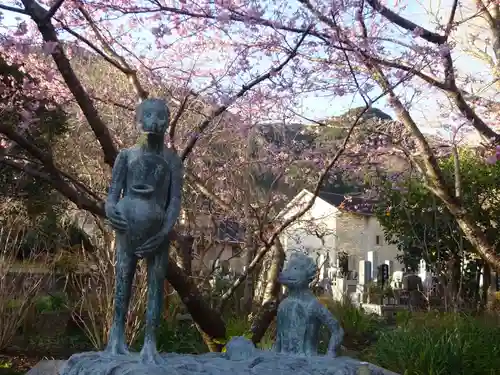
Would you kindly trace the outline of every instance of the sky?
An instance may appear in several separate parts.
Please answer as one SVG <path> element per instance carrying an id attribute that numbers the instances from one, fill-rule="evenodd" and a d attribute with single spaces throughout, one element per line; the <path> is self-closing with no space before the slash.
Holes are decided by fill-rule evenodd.
<path id="1" fill-rule="evenodd" d="M 359 97 L 355 98 L 347 96 L 345 97 L 321 97 L 316 94 L 302 99 L 300 107 L 295 110 L 301 113 L 305 118 L 322 119 L 342 114 L 350 108 L 355 107 L 363 106 L 364 102 Z M 425 97 L 420 98 L 420 100 L 412 105 L 411 112 L 420 127 L 424 132 L 434 134 L 439 133 L 443 133 L 443 119 L 436 116 L 439 111 L 438 103 L 444 99 L 443 95 L 439 93 L 429 91 Z M 429 1 L 434 11 L 440 7 L 444 10 L 441 14 L 446 19 L 448 16 L 451 0 L 407 0 L 408 4 L 402 12 L 402 15 L 427 28 L 434 29 L 432 22 L 434 18 L 427 10 L 430 9 Z M 485 69 L 477 61 L 467 55 L 458 53 L 454 51 L 454 56 L 456 59 L 456 67 L 471 72 L 471 71 L 479 73 Z M 4 12 L 4 19 L 2 23 L 5 25 L 16 23 L 14 13 Z M 375 105 L 394 117 L 393 113 L 383 100 Z M 387 1 L 388 6 L 392 5 L 393 1 Z M 5 2 L 0 0 L 0 4 Z"/>

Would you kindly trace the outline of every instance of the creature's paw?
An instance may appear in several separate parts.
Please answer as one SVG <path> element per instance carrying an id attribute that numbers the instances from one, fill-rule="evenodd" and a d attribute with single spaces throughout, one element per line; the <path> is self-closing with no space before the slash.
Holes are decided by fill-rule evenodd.
<path id="1" fill-rule="evenodd" d="M 145 342 L 143 347 L 140 353 L 140 358 L 142 363 L 147 364 L 163 365 L 164 364 L 164 360 L 159 354 L 156 348 L 156 344 L 152 342 Z"/>

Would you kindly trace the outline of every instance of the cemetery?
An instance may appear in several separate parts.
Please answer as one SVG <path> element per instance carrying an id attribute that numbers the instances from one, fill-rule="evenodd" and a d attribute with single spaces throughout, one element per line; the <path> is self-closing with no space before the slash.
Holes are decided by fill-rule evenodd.
<path id="1" fill-rule="evenodd" d="M 285 375 L 500 375 L 500 251 L 498 231 L 500 212 L 500 6 L 497 0 L 396 1 L 224 0 L 175 1 L 5 0 L 0 2 L 0 375 Z"/>

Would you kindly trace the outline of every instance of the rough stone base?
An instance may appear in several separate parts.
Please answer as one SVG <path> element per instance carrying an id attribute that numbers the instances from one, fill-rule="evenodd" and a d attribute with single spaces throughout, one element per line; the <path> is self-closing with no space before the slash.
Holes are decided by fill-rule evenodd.
<path id="1" fill-rule="evenodd" d="M 60 360 L 42 360 L 36 364 L 33 368 L 28 371 L 25 375 L 58 375 L 60 368 L 64 365 L 66 361 Z"/>
<path id="2" fill-rule="evenodd" d="M 322 356 L 313 357 L 295 356 L 269 352 L 259 351 L 254 358 L 242 360 L 230 360 L 220 353 L 210 353 L 199 355 L 183 355 L 172 353 L 162 354 L 163 363 L 157 365 L 141 363 L 138 353 L 128 356 L 115 356 L 100 352 L 90 352 L 73 355 L 60 370 L 59 375 L 251 375 L 357 375 L 361 362 L 349 357 L 330 358 Z M 389 375 L 393 374 L 370 364 L 368 373 L 372 375 Z"/>

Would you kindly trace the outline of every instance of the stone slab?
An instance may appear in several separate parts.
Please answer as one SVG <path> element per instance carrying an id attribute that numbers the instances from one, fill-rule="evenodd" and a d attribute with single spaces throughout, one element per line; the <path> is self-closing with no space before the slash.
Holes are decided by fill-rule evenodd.
<path id="1" fill-rule="evenodd" d="M 208 365 L 209 369 L 211 367 L 212 372 L 219 373 L 224 373 L 227 369 L 228 365 L 232 367 L 226 360 L 220 361 L 222 354 L 211 353 L 207 354 L 201 356 L 201 361 L 199 362 L 194 359 L 198 356 L 184 356 L 173 354 L 175 355 L 167 355 L 163 358 L 167 359 L 167 363 L 171 364 L 175 364 L 177 361 L 177 366 L 174 365 L 173 367 L 177 367 L 177 371 L 171 368 L 169 372 L 167 369 L 162 369 L 167 370 L 167 373 L 176 374 L 183 373 L 182 369 L 183 370 L 188 370 L 188 374 L 189 373 L 194 370 L 200 370 L 198 365 L 208 362 L 212 362 L 212 366 Z M 67 362 L 63 360 L 42 360 L 29 371 L 24 375 L 60 375 L 61 373 L 60 371 Z M 349 357 L 341 357 L 333 361 L 343 363 L 343 365 L 347 365 L 344 370 L 341 368 L 345 366 L 341 366 L 335 371 L 331 372 L 327 371 L 326 373 L 338 374 L 342 374 L 346 373 L 348 374 L 353 373 L 349 370 L 355 368 L 361 363 L 356 360 Z M 385 369 L 381 368 L 370 363 L 367 363 L 369 370 L 369 375 L 400 375 Z M 152 369 L 156 366 L 151 367 L 146 365 L 139 365 L 137 369 L 139 373 L 146 373 L 150 374 L 158 373 L 162 374 L 163 372 L 161 368 Z M 76 362 L 82 364 L 78 359 L 86 361 L 83 359 L 85 358 L 89 359 L 88 354 L 91 353 L 87 353 L 87 355 L 83 355 L 83 358 L 78 355 L 73 359 L 73 361 L 76 359 Z M 246 361 L 238 361 L 232 363 L 237 366 L 236 368 L 243 366 L 244 367 Z M 78 373 L 92 373 L 92 371 L 88 372 L 91 369 L 80 368 L 80 371 L 75 371 Z M 213 366 L 214 363 L 211 361 L 216 358 L 215 362 L 218 363 L 220 367 L 218 372 Z M 275 366 L 270 366 L 271 368 L 268 368 L 268 366 L 264 366 L 259 373 L 265 373 L 265 370 L 270 370 Z M 115 367 L 120 362 L 121 362 L 118 358 L 114 358 L 119 360 L 115 363 L 114 370 L 116 371 L 119 366 Z M 254 361 L 250 361 L 254 363 L 252 363 L 249 367 L 253 367 L 256 365 L 261 364 Z M 127 368 L 127 361 L 129 366 L 132 364 L 130 362 L 125 360 L 124 363 Z M 316 367 L 315 371 L 320 370 L 319 373 L 324 373 L 320 369 L 315 366 L 312 368 Z M 307 373 L 307 370 L 302 369 L 301 373 Z M 94 357 L 94 361 L 96 359 L 95 356 L 96 353 L 93 354 L 95 355 L 90 355 L 90 357 Z M 250 370 L 250 373 L 255 373 L 256 369 L 252 369 L 255 371 Z M 237 374 L 240 372 L 234 371 L 233 367 L 233 374 Z M 279 367 L 274 369 L 279 371 L 281 366 L 277 366 Z M 178 366 L 180 361 L 184 365 Z M 198 366 L 194 365 L 197 361 Z M 130 372 L 125 370 L 124 372 L 126 373 Z M 136 362 L 134 367 L 138 365 Z M 243 373 L 247 373 L 243 369 Z M 323 360 L 328 360 L 324 357 Z M 352 364 L 352 367 L 347 364 Z M 66 370 L 70 370 L 71 371 L 68 367 Z M 321 359 L 319 362 L 323 362 Z M 262 366 L 256 366 L 258 368 Z M 76 370 L 74 367 L 72 370 Z M 197 373 L 195 371 L 191 373 Z M 267 362 L 266 360 L 262 362 Z M 323 367 L 322 365 L 318 367 Z M 121 358 L 122 360 L 125 358 Z"/>
<path id="2" fill-rule="evenodd" d="M 142 363 L 137 353 L 129 355 L 113 355 L 101 352 L 90 352 L 73 355 L 66 363 L 59 375 L 229 375 L 288 375 L 292 374 L 303 375 L 357 375 L 362 362 L 349 357 L 332 358 L 324 356 L 302 356 L 262 351 L 258 351 L 249 358 L 241 357 L 230 359 L 222 353 L 210 353 L 198 355 L 184 355 L 172 353 L 161 354 L 161 363 L 153 364 Z M 368 367 L 364 373 L 372 375 L 398 375 L 367 363 Z"/>
<path id="3" fill-rule="evenodd" d="M 60 368 L 64 365 L 66 361 L 62 360 L 43 360 L 38 362 L 35 366 L 28 371 L 25 375 L 59 375 Z"/>

